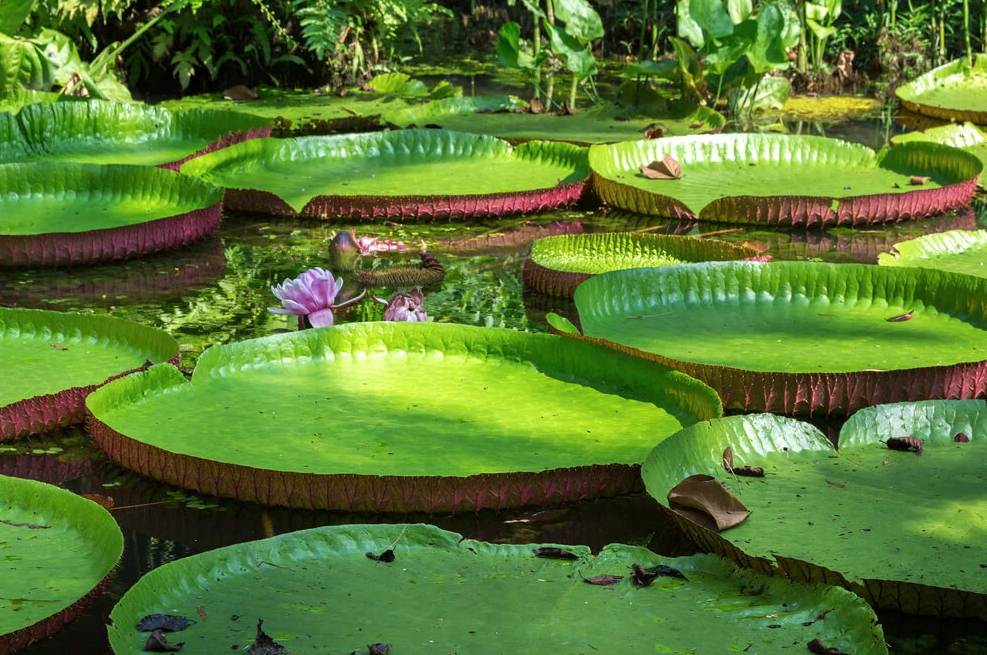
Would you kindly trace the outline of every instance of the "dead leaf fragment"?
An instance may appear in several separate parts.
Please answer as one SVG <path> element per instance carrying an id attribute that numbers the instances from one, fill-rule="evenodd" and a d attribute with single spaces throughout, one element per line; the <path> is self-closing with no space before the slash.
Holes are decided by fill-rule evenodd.
<path id="1" fill-rule="evenodd" d="M 659 565 L 652 567 L 644 568 L 637 564 L 633 564 L 632 567 L 633 574 L 632 578 L 634 583 L 638 586 L 648 586 L 656 579 L 660 576 L 665 576 L 678 578 L 687 581 L 687 578 L 678 569 L 664 565 Z"/>
<path id="2" fill-rule="evenodd" d="M 698 474 L 686 478 L 668 492 L 667 499 L 672 510 L 708 529 L 719 532 L 735 526 L 746 520 L 750 513 L 740 500 L 735 497 L 715 478 L 708 475 Z"/>
<path id="3" fill-rule="evenodd" d="M 67 348 L 61 345 L 56 343 L 50 342 L 48 345 L 57 350 L 61 351 L 65 351 L 68 349 Z"/>
<path id="4" fill-rule="evenodd" d="M 368 645 L 368 649 L 369 655 L 388 655 L 391 647 L 390 644 L 384 643 L 376 643 Z"/>
<path id="5" fill-rule="evenodd" d="M 619 583 L 623 578 L 623 576 L 607 574 L 602 574 L 588 578 L 583 578 L 584 582 L 599 586 L 610 586 Z"/>
<path id="6" fill-rule="evenodd" d="M 223 96 L 224 100 L 239 101 L 258 100 L 258 94 L 247 86 L 242 84 L 238 84 L 224 91 Z"/>
<path id="7" fill-rule="evenodd" d="M 910 320 L 913 316 L 915 310 L 913 310 L 906 313 L 891 317 L 886 319 L 887 322 L 902 322 Z"/>
<path id="8" fill-rule="evenodd" d="M 255 640 L 247 650 L 248 655 L 290 655 L 289 651 L 284 647 L 276 642 L 262 630 L 263 619 L 258 619 L 257 634 Z"/>
<path id="9" fill-rule="evenodd" d="M 388 549 L 384 551 L 378 556 L 371 552 L 367 552 L 366 555 L 368 558 L 378 562 L 390 563 L 395 561 L 395 555 L 393 549 Z"/>
<path id="10" fill-rule="evenodd" d="M 565 560 L 575 560 L 579 559 L 579 556 L 569 551 L 555 547 L 541 547 L 533 550 L 533 554 L 537 557 L 541 558 Z"/>
<path id="11" fill-rule="evenodd" d="M 572 116 L 578 113 L 575 107 L 572 107 L 568 105 L 567 101 L 563 101 L 561 110 L 560 115 L 567 115 Z"/>
<path id="12" fill-rule="evenodd" d="M 681 179 L 681 164 L 670 155 L 665 154 L 660 161 L 655 161 L 647 165 L 640 168 L 641 173 L 646 177 L 650 179 L 661 180 Z"/>
<path id="13" fill-rule="evenodd" d="M 911 175 L 909 180 L 910 185 L 918 186 L 923 185 L 930 181 L 931 177 L 929 176 L 921 176 Z"/>
<path id="14" fill-rule="evenodd" d="M 965 433 L 959 432 L 961 433 L 957 433 L 953 439 L 954 442 L 959 443 L 969 443 L 970 441 L 969 437 L 964 434 Z"/>
<path id="15" fill-rule="evenodd" d="M 82 497 L 95 503 L 106 509 L 112 509 L 115 505 L 115 500 L 111 497 L 99 494 L 81 494 Z"/>
<path id="16" fill-rule="evenodd" d="M 723 467 L 728 471 L 732 471 L 734 462 L 733 459 L 732 447 L 727 447 L 723 453 Z"/>
<path id="17" fill-rule="evenodd" d="M 910 436 L 905 437 L 891 437 L 886 442 L 887 447 L 892 450 L 908 452 L 913 452 L 920 456 L 924 442 L 920 439 Z"/>
<path id="18" fill-rule="evenodd" d="M 847 655 L 838 649 L 825 646 L 817 637 L 808 643 L 808 647 L 809 651 L 817 655 Z"/>
<path id="19" fill-rule="evenodd" d="M 764 477 L 765 475 L 764 469 L 760 467 L 746 466 L 738 467 L 731 470 L 732 473 L 738 476 L 745 477 Z"/>
<path id="20" fill-rule="evenodd" d="M 176 632 L 184 630 L 190 626 L 192 622 L 184 616 L 160 614 L 147 615 L 140 619 L 135 628 L 140 632 L 159 630 L 167 632 Z"/>
<path id="21" fill-rule="evenodd" d="M 145 652 L 176 652 L 181 650 L 184 646 L 184 642 L 174 644 L 170 644 L 162 631 L 159 629 L 153 631 L 151 635 L 148 637 L 142 650 Z"/>
<path id="22" fill-rule="evenodd" d="M 196 610 L 198 615 L 199 615 L 203 622 L 206 622 L 208 619 L 207 613 L 202 605 L 197 605 Z"/>
<path id="23" fill-rule="evenodd" d="M 651 123 L 641 131 L 645 139 L 652 139 L 663 138 L 665 135 L 665 127 L 657 123 Z"/>
<path id="24" fill-rule="evenodd" d="M 529 112 L 532 114 L 540 114 L 545 111 L 545 107 L 542 101 L 538 98 L 533 98 L 529 103 Z"/>

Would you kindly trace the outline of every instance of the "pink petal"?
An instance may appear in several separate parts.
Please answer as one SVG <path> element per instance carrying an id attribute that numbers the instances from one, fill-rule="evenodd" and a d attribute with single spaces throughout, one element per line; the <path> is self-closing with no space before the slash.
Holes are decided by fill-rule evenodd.
<path id="1" fill-rule="evenodd" d="M 334 318 L 331 309 L 323 309 L 318 311 L 308 314 L 307 318 L 311 326 L 316 328 L 323 327 L 328 327 L 334 325 Z"/>

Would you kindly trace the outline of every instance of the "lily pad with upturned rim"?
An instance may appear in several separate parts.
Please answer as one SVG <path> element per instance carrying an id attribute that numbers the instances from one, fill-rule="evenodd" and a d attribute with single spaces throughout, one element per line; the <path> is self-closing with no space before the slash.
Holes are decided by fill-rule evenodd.
<path id="1" fill-rule="evenodd" d="M 119 527 L 109 513 L 94 503 L 72 493 L 44 483 L 0 476 L 0 555 L 4 562 L 3 596 L 0 600 L 0 655 L 6 655 L 23 649 L 51 635 L 76 618 L 109 586 L 113 571 L 123 552 L 123 537 Z"/>
<path id="2" fill-rule="evenodd" d="M 847 414 L 871 404 L 937 398 L 974 398 L 987 392 L 987 280 L 929 269 L 884 267 L 850 264 L 713 262 L 670 267 L 619 271 L 598 275 L 579 286 L 575 298 L 584 335 L 608 346 L 676 368 L 709 384 L 720 394 L 726 408 L 805 415 Z"/>
<path id="3" fill-rule="evenodd" d="M 663 510 L 699 547 L 737 560 L 742 566 L 803 581 L 822 581 L 851 589 L 877 607 L 898 609 L 904 613 L 987 619 L 987 542 L 982 538 L 987 528 L 983 494 L 987 459 L 987 405 L 982 401 L 930 401 L 884 405 L 863 409 L 848 420 L 840 432 L 839 451 L 811 424 L 769 415 L 737 416 L 692 426 L 660 443 L 646 459 L 641 472 L 650 494 L 662 503 Z M 711 531 L 664 507 L 669 490 L 687 477 L 696 474 L 713 475 L 752 512 L 739 526 L 718 533 Z M 732 476 L 722 466 L 723 451 L 731 447 L 734 465 L 763 467 L 763 478 Z M 896 436 L 914 436 L 924 441 L 921 455 L 889 449 L 885 442 Z M 971 440 L 967 443 L 953 442 L 961 431 Z"/>
<path id="4" fill-rule="evenodd" d="M 546 237 L 534 242 L 523 269 L 523 279 L 527 286 L 540 293 L 568 298 L 572 298 L 579 284 L 597 274 L 631 268 L 654 267 L 714 260 L 733 260 L 757 257 L 759 253 L 751 248 L 732 245 L 721 241 L 683 236 L 623 233 L 595 233 Z"/>
<path id="5" fill-rule="evenodd" d="M 180 170 L 227 188 L 225 203 L 227 209 L 275 214 L 329 217 L 425 219 L 497 216 L 557 208 L 575 202 L 582 194 L 589 174 L 586 149 L 563 143 L 531 142 L 514 147 L 493 137 L 436 130 L 413 130 L 342 136 L 252 140 L 191 161 Z"/>
<path id="6" fill-rule="evenodd" d="M 270 337 L 210 348 L 200 358 L 190 384 L 174 367 L 159 366 L 109 385 L 88 399 L 93 439 L 113 461 L 140 474 L 195 491 L 269 505 L 361 511 L 472 511 L 571 501 L 629 493 L 641 489 L 636 465 L 657 439 L 696 421 L 720 414 L 719 400 L 710 388 L 680 373 L 588 344 L 551 336 L 455 325 L 390 323 L 360 323 Z"/>
<path id="7" fill-rule="evenodd" d="M 921 132 L 912 132 L 892 137 L 891 142 L 896 145 L 913 142 L 927 141 L 959 148 L 971 153 L 987 166 L 987 135 L 971 122 L 962 124 L 952 124 L 930 128 Z M 987 181 L 982 173 L 978 184 L 982 187 L 987 186 Z"/>
<path id="8" fill-rule="evenodd" d="M 929 268 L 982 277 L 987 277 L 987 231 L 962 231 L 958 230 L 924 236 L 908 241 L 895 244 L 892 253 L 879 253 L 878 263 L 882 266 L 911 267 Z"/>
<path id="9" fill-rule="evenodd" d="M 754 644 L 762 655 L 790 653 L 814 639 L 856 655 L 886 655 L 883 633 L 867 604 L 841 589 L 819 585 L 798 585 L 737 569 L 729 562 L 707 555 L 669 559 L 641 547 L 611 544 L 594 557 L 585 546 L 489 544 L 426 525 L 348 525 L 302 531 L 189 557 L 151 571 L 125 595 L 111 613 L 110 643 L 116 655 L 137 655 L 145 638 L 133 626 L 145 614 L 168 611 L 193 615 L 200 604 L 211 618 L 180 633 L 188 652 L 222 652 L 235 643 L 243 647 L 253 642 L 258 619 L 264 619 L 263 629 L 290 652 L 363 652 L 368 643 L 389 643 L 394 654 L 465 653 L 476 655 L 537 652 L 564 655 L 591 652 L 740 652 Z M 688 579 L 663 576 L 644 588 L 632 584 L 631 565 L 675 567 Z M 573 560 L 542 559 L 533 554 L 540 547 L 570 551 Z M 611 586 L 587 584 L 585 579 L 614 574 L 624 577 Z M 366 554 L 394 549 L 394 563 L 372 562 Z M 330 589 L 346 593 L 346 603 L 333 602 Z"/>
<path id="10" fill-rule="evenodd" d="M 210 184 L 167 170 L 138 166 L 38 162 L 0 165 L 0 267 L 61 266 L 97 263 L 138 257 L 189 244 L 210 234 L 219 226 L 223 191 Z"/>
<path id="11" fill-rule="evenodd" d="M 984 165 L 973 155 L 951 147 L 928 143 L 915 143 L 876 152 L 864 146 L 822 137 L 757 134 L 730 134 L 693 137 L 678 137 L 592 146 L 589 155 L 594 191 L 608 205 L 641 213 L 721 222 L 803 226 L 862 225 L 912 219 L 944 213 L 969 203 Z M 669 154 L 682 165 L 682 177 L 675 180 L 650 180 L 640 173 L 640 167 L 660 159 Z M 911 176 L 930 177 L 924 185 L 913 186 Z"/>
<path id="12" fill-rule="evenodd" d="M 964 58 L 958 59 L 930 71 L 910 82 L 898 87 L 895 92 L 904 107 L 911 111 L 937 118 L 955 121 L 968 121 L 987 125 L 987 54 L 979 54 L 972 65 Z"/>
<path id="13" fill-rule="evenodd" d="M 84 398 L 98 386 L 113 378 L 144 367 L 149 359 L 153 362 L 178 361 L 178 343 L 165 332 L 111 317 L 16 309 L 0 309 L 0 365 L 5 381 L 0 387 L 0 441 L 43 432 L 83 420 L 85 411 Z"/>
<path id="14" fill-rule="evenodd" d="M 0 141 L 0 163 L 35 161 L 144 165 L 157 166 L 177 170 L 185 161 L 242 141 L 271 135 L 272 121 L 248 114 L 197 109 L 175 113 L 162 108 L 138 104 L 92 100 L 27 105 L 14 114 L 0 114 L 0 133 L 6 137 Z"/>

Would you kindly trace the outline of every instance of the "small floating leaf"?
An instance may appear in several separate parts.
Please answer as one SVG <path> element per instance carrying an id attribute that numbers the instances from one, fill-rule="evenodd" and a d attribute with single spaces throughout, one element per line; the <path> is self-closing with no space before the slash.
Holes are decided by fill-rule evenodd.
<path id="1" fill-rule="evenodd" d="M 650 139 L 661 138 L 665 136 L 665 131 L 663 126 L 657 123 L 652 123 L 646 127 L 641 131 L 645 139 Z"/>
<path id="2" fill-rule="evenodd" d="M 384 551 L 378 556 L 371 552 L 367 552 L 366 555 L 368 558 L 378 562 L 390 563 L 395 561 L 395 555 L 393 549 L 388 549 Z"/>
<path id="3" fill-rule="evenodd" d="M 670 155 L 665 154 L 660 161 L 655 161 L 640 168 L 641 173 L 646 177 L 650 179 L 660 180 L 681 179 L 681 164 Z"/>
<path id="4" fill-rule="evenodd" d="M 970 443 L 970 438 L 961 432 L 957 433 L 953 439 L 954 442 L 959 443 Z"/>
<path id="5" fill-rule="evenodd" d="M 169 643 L 162 630 L 157 629 L 148 637 L 143 648 L 144 652 L 176 652 L 181 650 L 184 646 L 184 642 L 173 644 Z"/>
<path id="6" fill-rule="evenodd" d="M 708 475 L 698 474 L 688 477 L 669 491 L 667 497 L 670 507 L 678 513 L 711 530 L 719 532 L 735 526 L 746 520 L 749 515 L 747 508 L 716 479 Z"/>
<path id="7" fill-rule="evenodd" d="M 161 614 L 151 614 L 140 619 L 135 628 L 140 632 L 160 630 L 167 632 L 175 632 L 182 631 L 188 628 L 192 622 L 184 616 Z"/>
<path id="8" fill-rule="evenodd" d="M 610 586 L 619 583 L 623 578 L 623 576 L 607 574 L 601 574 L 588 578 L 584 578 L 584 582 L 599 586 Z"/>
<path id="9" fill-rule="evenodd" d="M 579 556 L 569 551 L 555 547 L 543 547 L 534 549 L 533 554 L 537 557 L 541 558 L 565 560 L 575 560 L 579 559 Z"/>
<path id="10" fill-rule="evenodd" d="M 917 454 L 921 454 L 923 446 L 923 440 L 908 435 L 907 437 L 891 437 L 886 442 L 887 447 L 892 450 L 910 452 L 914 452 Z"/>
<path id="11" fill-rule="evenodd" d="M 902 322 L 910 320 L 913 316 L 915 310 L 913 310 L 906 313 L 894 316 L 886 319 L 887 322 Z"/>

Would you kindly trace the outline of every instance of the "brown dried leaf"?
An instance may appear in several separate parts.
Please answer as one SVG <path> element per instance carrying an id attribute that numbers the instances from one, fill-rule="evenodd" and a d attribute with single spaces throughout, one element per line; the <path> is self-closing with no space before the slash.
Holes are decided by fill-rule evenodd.
<path id="1" fill-rule="evenodd" d="M 723 466 L 728 472 L 733 470 L 734 461 L 733 458 L 732 447 L 727 446 L 723 453 Z"/>
<path id="2" fill-rule="evenodd" d="M 952 440 L 957 443 L 969 443 L 970 441 L 969 437 L 964 434 L 965 433 L 959 432 Z"/>
<path id="3" fill-rule="evenodd" d="M 388 655 L 391 647 L 390 644 L 384 643 L 376 643 L 368 645 L 368 649 L 369 655 Z"/>
<path id="4" fill-rule="evenodd" d="M 395 561 L 395 555 L 393 549 L 388 549 L 384 551 L 378 556 L 371 552 L 366 552 L 366 557 L 375 561 L 379 562 L 390 563 Z"/>
<path id="5" fill-rule="evenodd" d="M 238 84 L 225 90 L 223 94 L 223 99 L 234 101 L 246 101 L 258 99 L 258 94 L 247 86 L 242 84 Z"/>
<path id="6" fill-rule="evenodd" d="M 918 455 L 921 454 L 924 442 L 920 439 L 910 436 L 905 437 L 895 437 L 889 438 L 886 442 L 887 447 L 892 450 L 910 452 L 914 452 Z"/>
<path id="7" fill-rule="evenodd" d="M 145 652 L 176 652 L 181 650 L 184 646 L 184 642 L 174 644 L 170 644 L 162 631 L 159 629 L 153 631 L 151 635 L 148 637 L 142 650 Z"/>
<path id="8" fill-rule="evenodd" d="M 923 176 L 912 175 L 910 178 L 910 185 L 918 186 L 923 185 L 930 181 L 931 177 L 929 176 Z"/>
<path id="9" fill-rule="evenodd" d="M 50 342 L 48 345 L 57 350 L 61 351 L 65 351 L 68 349 L 67 348 L 61 345 L 56 343 Z"/>
<path id="10" fill-rule="evenodd" d="M 887 322 L 902 322 L 910 320 L 913 316 L 915 310 L 913 310 L 906 313 L 891 317 L 886 319 Z"/>
<path id="11" fill-rule="evenodd" d="M 568 105 L 567 101 L 563 101 L 561 110 L 560 115 L 567 115 L 572 116 L 578 113 L 575 108 Z"/>
<path id="12" fill-rule="evenodd" d="M 743 477 L 764 477 L 765 475 L 764 469 L 760 467 L 745 466 L 733 468 L 731 471 L 735 475 Z"/>
<path id="13" fill-rule="evenodd" d="M 531 114 L 540 114 L 545 111 L 545 107 L 543 102 L 538 98 L 533 98 L 529 103 L 528 109 Z"/>
<path id="14" fill-rule="evenodd" d="M 641 173 L 649 179 L 662 180 L 681 179 L 681 164 L 670 155 L 665 154 L 661 160 L 653 162 L 640 168 Z"/>
<path id="15" fill-rule="evenodd" d="M 664 127 L 658 123 L 652 123 L 646 127 L 641 131 L 645 139 L 650 139 L 663 138 L 665 135 L 665 131 Z"/>
<path id="16" fill-rule="evenodd" d="M 196 610 L 198 615 L 199 615 L 203 622 L 206 622 L 208 619 L 207 613 L 202 605 L 197 605 Z"/>
<path id="17" fill-rule="evenodd" d="M 262 630 L 263 619 L 258 619 L 257 632 L 255 640 L 247 650 L 248 655 L 290 655 L 289 651 L 284 647 L 276 642 Z"/>
<path id="18" fill-rule="evenodd" d="M 610 586 L 619 583 L 623 578 L 623 576 L 607 574 L 601 574 L 590 578 L 584 578 L 584 582 L 599 586 Z"/>
<path id="19" fill-rule="evenodd" d="M 140 632 L 162 630 L 168 632 L 176 632 L 184 630 L 190 626 L 192 622 L 184 616 L 160 614 L 147 615 L 140 619 L 135 628 Z"/>
<path id="20" fill-rule="evenodd" d="M 112 509 L 115 505 L 115 500 L 111 497 L 99 494 L 81 494 L 81 496 L 99 505 L 105 509 Z"/>
<path id="21" fill-rule="evenodd" d="M 817 637 L 807 644 L 809 651 L 817 655 L 847 655 L 838 649 L 825 646 Z"/>
<path id="22" fill-rule="evenodd" d="M 726 490 L 724 486 L 712 476 L 699 474 L 688 477 L 668 492 L 667 499 L 672 510 L 708 529 L 719 532 L 735 526 L 746 520 L 750 513 L 740 501 Z"/>
<path id="23" fill-rule="evenodd" d="M 536 557 L 543 558 L 565 560 L 575 560 L 579 559 L 579 556 L 569 551 L 555 547 L 544 547 L 534 549 L 533 553 Z"/>

